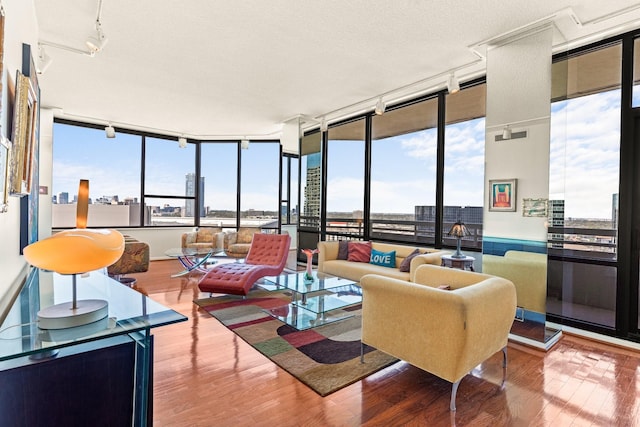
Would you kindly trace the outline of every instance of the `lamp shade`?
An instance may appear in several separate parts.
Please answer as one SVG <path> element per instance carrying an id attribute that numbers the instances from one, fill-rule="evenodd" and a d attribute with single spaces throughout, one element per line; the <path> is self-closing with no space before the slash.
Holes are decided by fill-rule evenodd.
<path id="1" fill-rule="evenodd" d="M 88 211 L 89 185 L 89 181 L 85 179 L 81 179 L 79 185 L 77 206 L 76 213 L 76 228 L 86 228 L 87 223 Z"/>
<path id="2" fill-rule="evenodd" d="M 124 237 L 120 232 L 110 229 L 73 229 L 60 232 L 52 236 L 34 243 L 24 248 L 23 253 L 27 262 L 35 267 L 56 272 L 62 274 L 76 274 L 101 269 L 114 263 L 122 256 L 124 249 Z"/>
<path id="3" fill-rule="evenodd" d="M 452 237 L 461 238 L 467 236 L 471 234 L 466 227 L 462 222 L 459 221 L 454 224 L 453 225 L 447 234 Z"/>
<path id="4" fill-rule="evenodd" d="M 122 256 L 124 249 L 124 236 L 116 230 L 108 229 L 86 229 L 88 211 L 89 181 L 83 178 L 79 184 L 76 217 L 76 229 L 62 231 L 50 237 L 31 244 L 24 248 L 23 253 L 27 262 L 36 267 L 62 274 L 76 274 L 101 269 L 114 263 Z"/>

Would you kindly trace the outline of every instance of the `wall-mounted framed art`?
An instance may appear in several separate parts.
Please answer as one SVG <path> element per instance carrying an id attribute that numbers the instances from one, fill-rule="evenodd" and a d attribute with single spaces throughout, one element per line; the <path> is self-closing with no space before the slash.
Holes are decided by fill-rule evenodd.
<path id="1" fill-rule="evenodd" d="M 505 179 L 489 180 L 489 211 L 506 212 L 512 212 L 516 211 L 516 201 L 517 179 Z"/>
<path id="2" fill-rule="evenodd" d="M 2 136 L 0 136 L 0 212 L 6 212 L 8 207 L 9 179 L 9 166 L 10 144 L 9 140 Z"/>
<path id="3" fill-rule="evenodd" d="M 14 109 L 11 159 L 10 178 L 9 182 L 11 195 L 22 196 L 30 193 L 34 167 L 34 158 L 36 145 L 37 119 L 38 104 L 36 94 L 29 78 L 18 71 L 16 78 L 16 96 Z"/>
<path id="4" fill-rule="evenodd" d="M 522 198 L 522 215 L 525 217 L 547 217 L 548 211 L 548 199 L 541 198 L 537 199 L 529 198 Z"/>

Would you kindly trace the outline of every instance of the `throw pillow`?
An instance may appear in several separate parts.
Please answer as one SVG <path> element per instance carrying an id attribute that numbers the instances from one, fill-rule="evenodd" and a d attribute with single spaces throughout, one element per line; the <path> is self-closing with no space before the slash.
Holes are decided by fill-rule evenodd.
<path id="1" fill-rule="evenodd" d="M 348 241 L 344 241 L 340 240 L 339 243 L 339 248 L 337 258 L 339 260 L 347 260 L 348 258 Z"/>
<path id="2" fill-rule="evenodd" d="M 419 251 L 417 248 L 403 260 L 399 268 L 400 272 L 410 272 L 410 268 L 411 260 L 421 253 Z"/>
<path id="3" fill-rule="evenodd" d="M 348 261 L 357 262 L 369 263 L 370 259 L 371 251 L 371 242 L 348 242 Z"/>
<path id="4" fill-rule="evenodd" d="M 373 249 L 371 251 L 370 262 L 371 264 L 378 265 L 391 268 L 395 268 L 396 262 L 396 251 L 384 252 Z"/>

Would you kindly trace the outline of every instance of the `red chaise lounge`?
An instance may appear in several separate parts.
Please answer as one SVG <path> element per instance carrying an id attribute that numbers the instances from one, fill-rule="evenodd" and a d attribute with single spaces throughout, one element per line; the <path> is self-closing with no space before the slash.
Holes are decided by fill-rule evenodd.
<path id="1" fill-rule="evenodd" d="M 250 248 L 244 263 L 227 263 L 214 266 L 211 270 L 202 277 L 198 285 L 200 290 L 204 292 L 240 295 L 246 296 L 257 280 L 265 276 L 278 275 L 282 272 L 286 263 L 290 244 L 290 236 L 286 234 L 269 234 L 255 233 L 253 237 Z"/>

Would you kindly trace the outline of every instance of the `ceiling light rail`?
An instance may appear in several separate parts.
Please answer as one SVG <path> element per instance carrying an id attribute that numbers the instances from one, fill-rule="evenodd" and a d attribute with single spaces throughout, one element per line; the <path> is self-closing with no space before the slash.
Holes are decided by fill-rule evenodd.
<path id="1" fill-rule="evenodd" d="M 43 105 L 42 109 L 49 109 L 54 111 L 54 117 L 62 119 L 73 120 L 105 127 L 106 134 L 106 127 L 110 127 L 117 126 L 119 130 L 125 130 L 144 132 L 161 136 L 181 138 L 182 137 L 202 141 L 240 141 L 244 139 L 257 141 L 258 140 L 269 140 L 278 139 L 282 131 L 275 131 L 270 133 L 246 135 L 244 134 L 193 134 L 179 133 L 172 130 L 156 128 L 132 124 L 124 122 L 117 122 L 107 121 L 93 117 L 65 112 L 61 108 L 52 106 Z"/>
<path id="2" fill-rule="evenodd" d="M 102 27 L 101 18 L 103 0 L 99 0 L 98 9 L 96 17 L 95 26 L 96 34 L 87 38 L 85 43 L 87 50 L 59 43 L 46 40 L 38 40 L 38 73 L 43 74 L 52 62 L 52 60 L 44 49 L 44 46 L 67 51 L 86 56 L 93 57 L 104 48 L 108 41 L 106 36 Z"/>
<path id="3" fill-rule="evenodd" d="M 414 98 L 423 94 L 441 90 L 446 87 L 451 74 L 458 74 L 457 81 L 466 80 L 470 80 L 480 76 L 484 73 L 484 69 L 473 70 L 472 67 L 480 65 L 483 61 L 479 59 L 459 66 L 381 94 L 326 113 L 313 119 L 314 123 L 304 127 L 304 130 L 310 130 L 322 123 L 323 119 L 325 123 L 339 121 L 345 118 L 350 117 L 369 112 L 373 110 L 375 112 L 380 100 L 385 99 L 385 110 L 387 105 L 398 103 L 411 98 Z M 467 74 L 461 75 L 459 74 L 461 70 L 467 70 Z"/>

